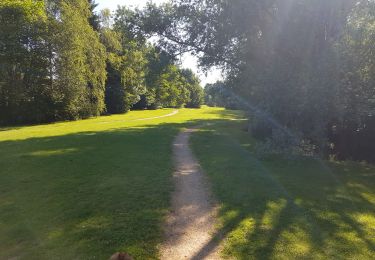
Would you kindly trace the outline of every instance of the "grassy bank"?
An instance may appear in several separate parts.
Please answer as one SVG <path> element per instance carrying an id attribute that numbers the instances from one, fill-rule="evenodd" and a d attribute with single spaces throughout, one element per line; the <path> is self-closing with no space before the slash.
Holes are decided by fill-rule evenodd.
<path id="1" fill-rule="evenodd" d="M 207 126 L 193 136 L 192 145 L 197 156 L 212 183 L 214 193 L 221 206 L 220 215 L 221 226 L 212 243 L 224 242 L 224 255 L 242 259 L 372 259 L 375 252 L 375 167 L 358 163 L 345 162 L 339 163 L 303 158 L 288 160 L 276 156 L 266 159 L 258 159 L 253 150 L 254 142 L 245 131 L 245 121 L 231 121 Z"/>

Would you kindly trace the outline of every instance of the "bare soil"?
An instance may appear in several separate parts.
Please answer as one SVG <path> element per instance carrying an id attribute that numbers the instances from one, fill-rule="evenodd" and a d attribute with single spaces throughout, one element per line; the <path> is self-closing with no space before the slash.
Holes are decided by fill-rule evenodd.
<path id="1" fill-rule="evenodd" d="M 179 134 L 176 138 L 173 147 L 176 169 L 174 174 L 175 190 L 172 197 L 172 210 L 168 216 L 165 228 L 166 239 L 160 249 L 161 260 L 170 260 L 189 259 L 220 259 L 219 248 L 212 238 L 215 231 L 217 210 L 211 198 L 212 198 L 207 182 L 199 164 L 189 147 L 189 138 L 194 129 L 187 129 Z"/>

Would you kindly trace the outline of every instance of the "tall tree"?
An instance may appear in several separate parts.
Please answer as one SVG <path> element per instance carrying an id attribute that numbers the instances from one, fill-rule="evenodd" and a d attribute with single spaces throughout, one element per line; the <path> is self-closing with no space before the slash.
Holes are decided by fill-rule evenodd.
<path id="1" fill-rule="evenodd" d="M 89 3 L 85 0 L 64 0 L 60 1 L 54 0 L 50 4 L 54 4 L 56 8 L 54 12 L 49 13 L 51 20 L 51 30 L 55 33 L 51 36 L 56 54 L 51 65 L 56 74 L 53 86 L 56 91 L 57 118 L 62 119 L 76 119 L 82 117 L 97 116 L 105 110 L 104 97 L 104 86 L 106 77 L 105 66 L 105 60 L 106 56 L 104 46 L 100 43 L 98 33 L 93 30 L 88 21 L 91 14 L 89 8 Z"/>
<path id="2" fill-rule="evenodd" d="M 99 31 L 100 29 L 100 17 L 95 11 L 98 5 L 95 0 L 88 0 L 90 12 L 89 23 L 95 31 Z"/>
<path id="3" fill-rule="evenodd" d="M 144 80 L 145 78 L 145 72 L 146 60 L 145 58 L 146 46 L 130 36 L 126 27 L 122 26 L 120 22 L 115 22 L 114 28 L 109 27 L 111 18 L 109 11 L 104 11 L 102 14 L 103 23 L 104 25 L 102 29 L 102 41 L 105 45 L 107 49 L 107 65 L 108 79 L 106 83 L 106 96 L 107 112 L 112 113 L 123 113 L 128 111 L 135 104 L 140 100 L 141 96 L 146 92 Z M 115 17 L 115 21 L 119 20 L 124 16 L 129 15 L 129 10 L 125 8 L 121 8 L 117 10 Z"/>
<path id="4" fill-rule="evenodd" d="M 375 128 L 375 56 L 374 48 L 375 44 L 375 1 L 359 1 L 349 16 L 347 25 L 344 33 L 339 43 L 340 59 L 340 74 L 341 78 L 339 92 L 340 99 L 339 110 L 340 119 L 331 130 L 331 139 L 334 144 L 334 151 L 339 159 L 343 159 L 366 160 L 375 162 L 375 138 L 374 134 Z"/>
<path id="5" fill-rule="evenodd" d="M 0 2 L 1 61 L 0 104 L 1 110 L 0 121 L 8 123 L 42 122 L 60 119 L 74 119 L 98 115 L 105 109 L 104 102 L 105 62 L 105 49 L 99 41 L 99 35 L 93 30 L 88 21 L 90 14 L 89 5 L 86 0 L 53 0 L 43 1 L 39 0 L 13 1 L 4 0 Z"/>
<path id="6" fill-rule="evenodd" d="M 246 108 L 261 119 L 259 125 L 271 138 L 274 131 L 287 131 L 292 138 L 299 137 L 303 143 L 309 143 L 319 152 L 327 152 L 330 147 L 337 146 L 337 140 L 331 138 L 331 130 L 348 129 L 352 133 L 370 132 L 372 128 L 373 100 L 373 57 L 372 24 L 375 7 L 373 0 L 334 0 L 330 1 L 318 0 L 268 0 L 264 1 L 224 0 L 174 0 L 170 3 L 160 6 L 150 4 L 132 20 L 139 26 L 131 26 L 136 31 L 143 31 L 147 35 L 152 36 L 156 34 L 160 37 L 159 44 L 164 49 L 176 54 L 193 50 L 198 56 L 202 67 L 219 66 L 226 72 L 226 92 L 232 94 Z M 351 146 L 349 138 L 346 134 L 345 142 Z M 252 125 L 258 124 L 253 120 Z M 358 153 L 353 151 L 348 154 Z"/>
<path id="7" fill-rule="evenodd" d="M 0 123 L 36 122 L 46 120 L 52 118 L 51 109 L 51 100 L 52 96 L 51 89 L 48 85 L 48 55 L 46 42 L 48 42 L 47 34 L 47 18 L 43 1 L 34 1 L 30 0 L 24 1 L 5 0 L 0 2 Z"/>
<path id="8" fill-rule="evenodd" d="M 201 87 L 199 78 L 195 75 L 191 69 L 182 69 L 181 72 L 181 77 L 182 75 L 184 82 L 185 80 L 185 87 L 188 91 L 189 93 L 189 97 L 185 105 L 189 108 L 200 108 L 203 102 L 204 94 L 203 88 Z"/>

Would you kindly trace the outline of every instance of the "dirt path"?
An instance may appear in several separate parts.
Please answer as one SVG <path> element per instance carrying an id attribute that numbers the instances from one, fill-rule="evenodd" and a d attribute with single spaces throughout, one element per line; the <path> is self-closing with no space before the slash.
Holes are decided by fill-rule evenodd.
<path id="1" fill-rule="evenodd" d="M 128 122 L 143 121 L 157 119 L 161 118 L 170 117 L 175 115 L 179 113 L 179 111 L 178 110 L 174 110 L 174 111 L 170 113 L 165 115 L 152 117 L 148 118 L 144 118 L 129 120 L 117 120 L 109 121 L 99 122 L 99 124 L 105 124 L 117 122 Z"/>
<path id="2" fill-rule="evenodd" d="M 152 117 L 148 118 L 144 118 L 132 120 L 133 121 L 142 121 L 156 119 L 168 117 L 178 114 L 179 112 L 178 110 L 174 110 L 174 111 L 168 114 L 160 116 Z"/>
<path id="3" fill-rule="evenodd" d="M 217 246 L 212 246 L 212 235 L 215 231 L 216 209 L 210 199 L 210 193 L 198 162 L 192 153 L 189 147 L 189 138 L 194 129 L 189 129 L 180 133 L 175 140 L 173 149 L 176 166 L 176 170 L 174 174 L 175 190 L 172 199 L 172 211 L 168 217 L 165 229 L 166 235 L 166 240 L 161 247 L 161 259 L 171 260 L 190 259 L 220 259 Z"/>

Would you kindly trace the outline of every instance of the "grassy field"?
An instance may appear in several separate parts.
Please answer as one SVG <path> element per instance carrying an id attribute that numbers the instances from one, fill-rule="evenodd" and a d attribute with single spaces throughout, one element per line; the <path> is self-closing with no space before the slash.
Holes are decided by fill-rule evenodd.
<path id="1" fill-rule="evenodd" d="M 192 143 L 193 149 L 212 183 L 214 193 L 221 206 L 220 213 L 221 226 L 211 244 L 216 244 L 224 240 L 224 254 L 238 259 L 374 259 L 375 253 L 375 166 L 349 162 L 336 163 L 304 158 L 288 160 L 275 156 L 260 160 L 253 151 L 254 142 L 244 130 L 246 121 L 232 121 L 223 123 L 209 125 L 193 136 Z"/>
<path id="2" fill-rule="evenodd" d="M 179 129 L 187 125 L 209 120 L 224 120 L 235 115 L 220 109 L 206 109 L 196 110 L 181 109 L 177 115 L 155 119 L 151 118 L 170 114 L 174 110 L 137 111 L 122 115 L 111 116 L 73 122 L 67 122 L 35 126 L 0 129 L 0 259 L 106 259 L 115 251 L 125 251 L 140 259 L 157 259 L 157 246 L 161 241 L 161 224 L 169 205 L 172 173 L 171 144 Z"/>
<path id="3" fill-rule="evenodd" d="M 302 158 L 287 160 L 277 157 L 259 160 L 253 153 L 254 142 L 243 129 L 246 121 L 240 120 L 240 113 L 210 108 L 196 110 L 181 109 L 178 114 L 168 117 L 151 119 L 173 113 L 171 109 L 152 111 L 137 111 L 126 114 L 79 121 L 24 127 L 0 128 L 0 259 L 106 259 L 116 251 L 125 251 L 140 259 L 154 259 L 158 257 L 157 246 L 162 240 L 161 225 L 169 206 L 172 174 L 171 143 L 179 130 L 190 125 L 202 124 L 202 130 L 194 134 L 191 141 L 194 150 L 210 180 L 217 200 L 220 204 L 220 229 L 212 243 L 218 243 L 224 239 L 224 254 L 239 259 L 344 259 L 372 259 L 375 251 L 375 167 L 352 162 L 338 163 Z"/>

